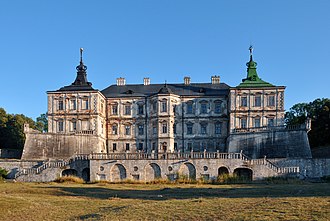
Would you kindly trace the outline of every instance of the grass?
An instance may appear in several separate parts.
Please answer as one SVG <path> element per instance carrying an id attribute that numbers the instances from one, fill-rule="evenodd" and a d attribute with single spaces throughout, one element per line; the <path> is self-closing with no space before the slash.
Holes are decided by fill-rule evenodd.
<path id="1" fill-rule="evenodd" d="M 270 183 L 260 184 L 251 183 L 247 184 L 216 185 L 200 184 L 165 184 L 160 182 L 155 184 L 116 184 L 100 183 L 90 184 L 68 183 L 0 183 L 0 195 L 1 199 L 0 220 L 124 220 L 327 220 L 330 216 L 330 183 L 316 183 L 274 184 Z"/>

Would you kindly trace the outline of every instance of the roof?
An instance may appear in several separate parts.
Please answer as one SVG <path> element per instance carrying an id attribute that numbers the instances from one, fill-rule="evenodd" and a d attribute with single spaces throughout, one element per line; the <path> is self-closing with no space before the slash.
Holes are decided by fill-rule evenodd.
<path id="1" fill-rule="evenodd" d="M 117 86 L 119 85 L 111 85 L 100 92 L 107 98 L 116 97 L 127 97 L 146 96 L 150 96 L 158 94 L 175 94 L 181 96 L 215 96 L 228 95 L 229 90 L 229 86 L 224 83 L 217 84 L 205 83 L 193 83 L 188 85 L 182 84 L 153 84 L 147 85 L 139 84 L 123 85 Z"/>

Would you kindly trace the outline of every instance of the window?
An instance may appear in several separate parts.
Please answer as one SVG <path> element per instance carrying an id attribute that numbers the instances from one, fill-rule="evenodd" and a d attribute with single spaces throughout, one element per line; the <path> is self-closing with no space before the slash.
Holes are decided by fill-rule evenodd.
<path id="1" fill-rule="evenodd" d="M 174 123 L 173 126 L 173 133 L 176 134 L 177 133 L 176 128 L 176 123 Z"/>
<path id="2" fill-rule="evenodd" d="M 193 125 L 194 124 L 190 123 L 188 124 L 187 125 L 187 134 L 190 135 L 193 133 Z"/>
<path id="3" fill-rule="evenodd" d="M 112 115 L 118 115 L 118 104 L 113 104 L 111 107 Z"/>
<path id="4" fill-rule="evenodd" d="M 161 112 L 167 112 L 167 101 L 162 101 L 161 104 Z"/>
<path id="5" fill-rule="evenodd" d="M 174 143 L 174 151 L 178 151 L 177 143 Z"/>
<path id="6" fill-rule="evenodd" d="M 193 114 L 193 104 L 194 103 L 191 102 L 187 103 L 187 114 Z"/>
<path id="7" fill-rule="evenodd" d="M 59 100 L 58 103 L 58 110 L 64 110 L 64 104 L 63 100 Z"/>
<path id="8" fill-rule="evenodd" d="M 207 103 L 201 103 L 201 112 L 199 113 L 203 114 L 206 114 L 207 112 Z"/>
<path id="9" fill-rule="evenodd" d="M 216 123 L 215 126 L 215 134 L 221 134 L 221 128 L 222 124 L 220 123 Z"/>
<path id="10" fill-rule="evenodd" d="M 131 105 L 125 105 L 124 111 L 124 115 L 131 115 Z"/>
<path id="11" fill-rule="evenodd" d="M 207 149 L 206 143 L 205 142 L 201 142 L 201 151 L 203 151 Z"/>
<path id="12" fill-rule="evenodd" d="M 260 125 L 260 117 L 256 117 L 258 118 L 254 118 L 254 127 L 260 127 L 261 123 Z"/>
<path id="13" fill-rule="evenodd" d="M 58 130 L 59 132 L 63 132 L 64 130 L 64 122 L 62 121 L 58 121 Z"/>
<path id="14" fill-rule="evenodd" d="M 144 114 L 144 105 L 143 104 L 139 104 L 138 107 L 138 114 L 140 115 Z"/>
<path id="15" fill-rule="evenodd" d="M 206 134 L 207 132 L 207 124 L 203 123 L 202 125 L 201 123 L 201 134 Z"/>
<path id="16" fill-rule="evenodd" d="M 154 101 L 152 104 L 153 111 L 156 112 L 157 112 L 157 101 Z"/>
<path id="17" fill-rule="evenodd" d="M 153 133 L 154 135 L 157 134 L 157 128 L 154 124 L 153 126 Z"/>
<path id="18" fill-rule="evenodd" d="M 188 151 L 192 151 L 192 143 L 187 143 L 187 149 Z"/>
<path id="19" fill-rule="evenodd" d="M 72 121 L 72 131 L 76 131 L 77 127 L 77 122 L 76 121 Z"/>
<path id="20" fill-rule="evenodd" d="M 126 151 L 129 151 L 130 149 L 130 144 L 128 143 L 126 143 Z"/>
<path id="21" fill-rule="evenodd" d="M 241 106 L 243 107 L 247 107 L 247 98 L 248 97 L 244 96 L 242 97 L 241 98 Z"/>
<path id="22" fill-rule="evenodd" d="M 214 111 L 216 114 L 220 114 L 221 112 L 221 102 L 215 102 L 215 107 Z"/>
<path id="23" fill-rule="evenodd" d="M 89 102 L 87 98 L 86 98 L 82 100 L 82 109 L 87 110 L 89 109 Z"/>
<path id="24" fill-rule="evenodd" d="M 113 143 L 113 151 L 116 151 L 117 149 L 117 144 L 115 143 Z"/>
<path id="25" fill-rule="evenodd" d="M 118 127 L 115 123 L 113 126 L 112 124 L 112 133 L 113 135 L 117 135 L 118 133 Z"/>
<path id="26" fill-rule="evenodd" d="M 268 106 L 275 106 L 275 95 L 268 95 Z"/>
<path id="27" fill-rule="evenodd" d="M 167 123 L 162 123 L 162 133 L 167 133 Z"/>
<path id="28" fill-rule="evenodd" d="M 76 100 L 70 100 L 70 109 L 72 110 L 76 110 Z"/>
<path id="29" fill-rule="evenodd" d="M 141 151 L 143 150 L 143 143 L 139 143 L 138 146 L 138 150 Z"/>
<path id="30" fill-rule="evenodd" d="M 241 128 L 247 128 L 247 118 L 241 118 L 240 122 L 241 120 Z"/>
<path id="31" fill-rule="evenodd" d="M 261 107 L 261 96 L 260 95 L 256 95 L 254 98 L 254 106 L 257 107 Z"/>
<path id="32" fill-rule="evenodd" d="M 131 126 L 129 125 L 125 125 L 125 135 L 130 135 L 131 133 Z"/>
<path id="33" fill-rule="evenodd" d="M 144 133 L 144 125 L 138 125 L 138 135 L 143 135 Z"/>
<path id="34" fill-rule="evenodd" d="M 156 148 L 156 143 L 154 141 L 152 144 L 152 150 L 153 152 Z"/>
<path id="35" fill-rule="evenodd" d="M 268 118 L 268 126 L 272 127 L 273 125 L 274 127 L 274 118 Z"/>

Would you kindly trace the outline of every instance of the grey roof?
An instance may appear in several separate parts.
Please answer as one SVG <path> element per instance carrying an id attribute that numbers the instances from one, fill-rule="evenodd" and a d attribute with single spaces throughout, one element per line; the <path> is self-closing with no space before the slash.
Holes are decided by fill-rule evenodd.
<path id="1" fill-rule="evenodd" d="M 182 84 L 166 84 L 166 86 L 163 84 L 155 84 L 145 85 L 141 84 L 121 85 L 120 86 L 116 85 L 111 85 L 100 92 L 106 97 L 132 97 L 147 96 L 151 96 L 157 94 L 164 94 L 164 87 L 168 89 L 167 93 L 175 94 L 181 96 L 221 96 L 228 95 L 230 87 L 224 83 L 217 84 L 205 83 L 193 83 L 188 85 Z"/>

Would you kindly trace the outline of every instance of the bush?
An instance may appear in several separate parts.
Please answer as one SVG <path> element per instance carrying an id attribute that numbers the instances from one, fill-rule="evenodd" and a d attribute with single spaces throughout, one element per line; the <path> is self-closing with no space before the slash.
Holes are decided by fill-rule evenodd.
<path id="1" fill-rule="evenodd" d="M 293 177 L 277 176 L 279 177 L 268 177 L 263 180 L 265 182 L 271 184 L 297 184 L 304 183 L 304 181 L 297 178 Z"/>
<path id="2" fill-rule="evenodd" d="M 251 182 L 248 178 L 244 177 L 237 176 L 236 174 L 230 175 L 232 174 L 223 174 L 219 176 L 218 176 L 216 181 L 213 182 L 216 184 L 234 184 L 249 183 Z"/>
<path id="3" fill-rule="evenodd" d="M 5 169 L 0 167 L 0 180 L 2 180 L 6 178 L 8 174 L 8 171 Z"/>
<path id="4" fill-rule="evenodd" d="M 321 177 L 321 180 L 324 182 L 330 183 L 330 176 L 325 176 Z"/>
<path id="5" fill-rule="evenodd" d="M 82 179 L 82 178 L 74 176 L 62 176 L 64 177 L 60 177 L 54 180 L 54 182 L 63 183 L 77 183 L 81 184 L 86 182 Z"/>

